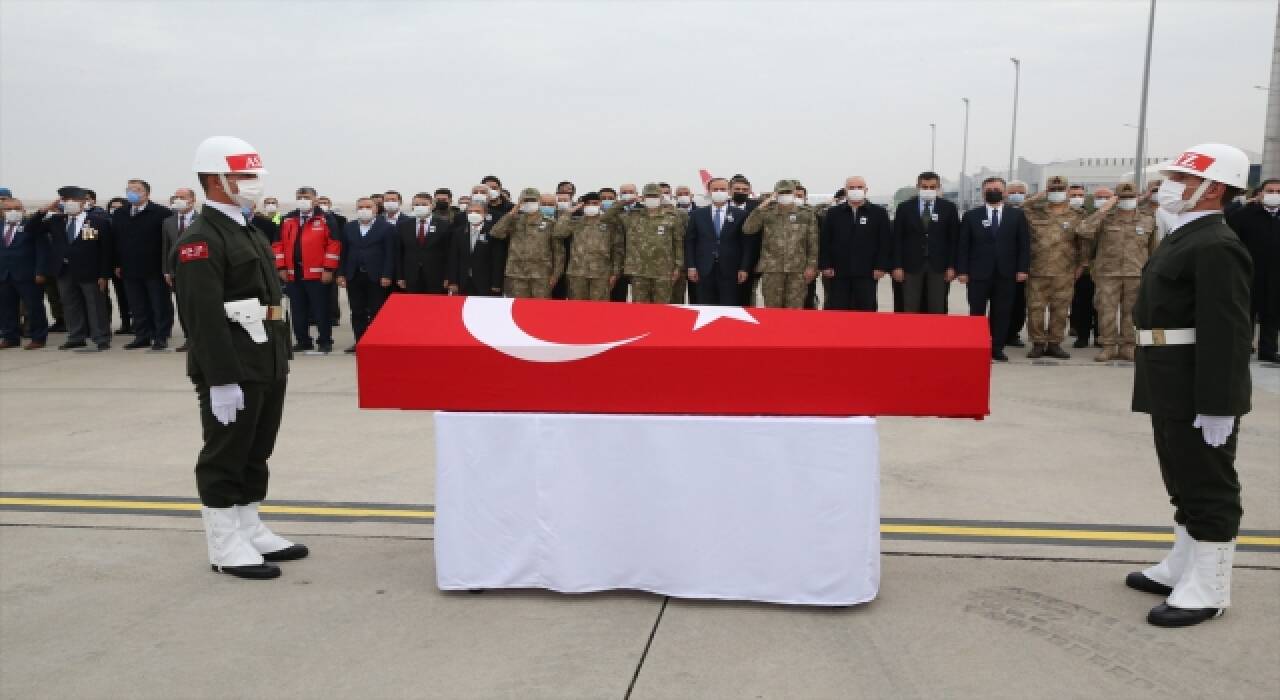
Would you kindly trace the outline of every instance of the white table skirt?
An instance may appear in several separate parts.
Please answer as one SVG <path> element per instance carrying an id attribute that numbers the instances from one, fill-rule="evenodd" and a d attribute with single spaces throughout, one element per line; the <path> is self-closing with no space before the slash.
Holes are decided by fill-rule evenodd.
<path id="1" fill-rule="evenodd" d="M 564 593 L 635 588 L 669 596 L 843 606 L 873 600 L 879 587 L 879 504 L 878 437 L 874 418 L 798 418 L 438 412 L 436 416 L 437 468 L 436 564 L 440 589 L 543 588 Z"/>

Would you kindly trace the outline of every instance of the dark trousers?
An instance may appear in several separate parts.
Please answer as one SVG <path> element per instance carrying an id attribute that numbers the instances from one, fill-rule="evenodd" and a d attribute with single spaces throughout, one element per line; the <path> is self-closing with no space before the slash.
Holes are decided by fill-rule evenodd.
<path id="1" fill-rule="evenodd" d="M 317 342 L 324 347 L 332 344 L 330 304 L 330 288 L 333 284 L 326 284 L 318 280 L 311 281 L 297 279 L 287 284 L 286 289 L 290 302 L 290 315 L 297 344 L 305 348 L 313 347 L 308 326 L 317 326 Z"/>
<path id="2" fill-rule="evenodd" d="M 404 291 L 415 293 L 444 294 L 448 292 L 443 285 L 444 280 L 429 278 L 426 272 L 426 266 L 416 265 L 404 271 L 406 285 Z"/>
<path id="3" fill-rule="evenodd" d="M 834 277 L 825 280 L 825 289 L 826 297 L 823 309 L 838 310 L 876 311 L 878 307 L 876 296 L 876 281 L 871 277 Z"/>
<path id="4" fill-rule="evenodd" d="M 171 334 L 173 322 L 173 308 L 170 290 L 163 278 L 130 279 L 126 278 L 124 282 L 133 319 L 133 330 L 138 339 L 167 341 Z"/>
<path id="5" fill-rule="evenodd" d="M 935 272 L 926 267 L 917 272 L 906 272 L 902 284 L 903 298 L 903 311 L 910 313 L 926 313 L 941 314 L 946 313 L 947 284 L 945 280 L 945 273 Z"/>
<path id="6" fill-rule="evenodd" d="M 1026 282 L 1015 282 L 1014 290 L 1008 316 L 1007 337 L 1006 344 L 1019 340 L 1019 335 L 1027 320 Z"/>
<path id="7" fill-rule="evenodd" d="M 804 300 L 803 309 L 817 309 L 817 280 L 816 278 L 808 284 Z"/>
<path id="8" fill-rule="evenodd" d="M 1239 418 L 1228 440 L 1222 447 L 1214 448 L 1204 442 L 1201 429 L 1193 427 L 1193 420 L 1152 416 L 1153 434 L 1162 477 L 1175 512 L 1175 522 L 1184 525 L 1192 537 L 1198 541 L 1225 542 L 1237 537 L 1242 513 L 1240 486 L 1234 465 L 1239 427 Z"/>
<path id="9" fill-rule="evenodd" d="M 124 281 L 118 277 L 112 276 L 111 283 L 116 299 L 116 304 L 119 310 L 122 327 L 127 327 L 132 328 L 133 320 L 130 304 Z M 106 302 L 108 324 L 112 322 L 112 306 L 109 295 Z"/>
<path id="10" fill-rule="evenodd" d="M 993 278 L 985 280 L 976 280 L 971 278 L 968 285 L 968 299 L 971 315 L 976 316 L 988 315 L 988 306 L 990 306 L 989 327 L 992 340 L 992 353 L 1002 352 L 1008 336 L 1009 315 L 1014 299 L 1016 284 L 1012 278 Z"/>
<path id="11" fill-rule="evenodd" d="M 198 492 L 202 505 L 212 508 L 226 508 L 262 501 L 266 498 L 269 473 L 267 462 L 273 451 L 282 416 L 287 382 L 282 380 L 277 383 L 241 383 L 246 408 L 237 412 L 235 421 L 225 426 L 216 419 L 211 410 L 209 386 L 201 385 L 196 386 L 203 434 L 203 446 L 199 454 L 195 469 Z"/>
<path id="12" fill-rule="evenodd" d="M 329 287 L 330 315 L 331 325 L 338 325 L 341 317 L 340 310 L 340 304 L 338 288 L 336 284 L 331 284 Z"/>
<path id="13" fill-rule="evenodd" d="M 1280 310 L 1274 311 L 1264 309 L 1258 315 L 1260 329 L 1259 334 L 1258 353 L 1260 358 L 1274 359 L 1280 350 Z"/>
<path id="14" fill-rule="evenodd" d="M 905 290 L 904 283 L 892 281 L 893 307 L 895 313 L 900 313 L 905 311 Z"/>
<path id="15" fill-rule="evenodd" d="M 724 271 L 718 261 L 713 264 L 708 274 L 704 276 L 700 275 L 699 280 L 690 291 L 697 304 L 704 305 L 713 305 L 736 306 L 741 305 L 739 286 L 737 282 L 737 270 Z"/>
<path id="16" fill-rule="evenodd" d="M 618 281 L 610 291 L 610 301 L 615 302 L 625 302 L 628 300 L 629 288 L 631 280 L 630 276 L 620 276 Z"/>
<path id="17" fill-rule="evenodd" d="M 1087 269 L 1075 283 L 1070 312 L 1071 326 L 1079 340 L 1087 342 L 1091 332 L 1096 338 L 1098 318 L 1094 303 L 1095 285 Z"/>
<path id="18" fill-rule="evenodd" d="M 30 337 L 33 341 L 46 342 L 49 326 L 43 303 L 43 286 L 37 284 L 32 280 L 19 281 L 11 278 L 0 282 L 0 338 L 14 344 L 20 343 L 22 332 L 20 321 L 20 306 L 25 308 Z"/>
<path id="19" fill-rule="evenodd" d="M 64 313 L 62 307 L 59 287 L 55 278 L 48 277 L 44 289 L 45 295 L 48 300 L 50 310 L 52 314 L 52 318 L 55 323 L 64 322 Z"/>
<path id="20" fill-rule="evenodd" d="M 386 288 L 382 287 L 380 278 L 372 278 L 362 269 L 347 281 L 347 292 L 353 331 L 357 341 L 361 338 L 387 298 Z"/>
<path id="21" fill-rule="evenodd" d="M 459 294 L 465 296 L 499 296 L 501 292 L 494 293 L 490 287 L 478 285 L 474 278 L 467 277 L 459 282 Z"/>
<path id="22" fill-rule="evenodd" d="M 59 286 L 68 332 L 67 342 L 83 342 L 88 336 L 96 343 L 109 343 L 111 339 L 111 331 L 106 311 L 106 295 L 100 290 L 96 281 L 78 282 L 69 274 L 64 274 L 56 280 Z"/>

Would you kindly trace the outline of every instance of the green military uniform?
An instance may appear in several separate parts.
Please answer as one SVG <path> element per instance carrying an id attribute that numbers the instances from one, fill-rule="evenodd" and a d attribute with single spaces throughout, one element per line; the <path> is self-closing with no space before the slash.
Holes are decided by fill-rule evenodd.
<path id="1" fill-rule="evenodd" d="M 552 236 L 558 239 L 570 238 L 569 262 L 567 267 L 568 299 L 605 301 L 609 299 L 610 290 L 609 279 L 621 275 L 624 247 L 620 232 L 599 216 L 575 218 L 567 214 L 560 217 L 555 226 Z"/>
<path id="2" fill-rule="evenodd" d="M 490 233 L 493 238 L 508 241 L 505 274 L 508 295 L 517 298 L 549 298 L 553 281 L 563 274 L 565 263 L 565 247 L 552 236 L 556 221 L 543 217 L 540 212 L 524 213 L 514 211 L 499 220 Z M 539 192 L 533 188 L 526 188 L 521 192 L 520 200 L 539 199 Z"/>
<path id="3" fill-rule="evenodd" d="M 1029 278 L 1026 286 L 1028 327 L 1028 333 L 1032 344 L 1031 357 L 1047 350 L 1059 357 L 1066 356 L 1060 347 L 1065 338 L 1068 317 L 1075 285 L 1075 272 L 1082 263 L 1079 234 L 1079 227 L 1083 220 L 1082 214 L 1065 203 L 1057 205 L 1036 201 L 1027 203 L 1024 208 L 1030 228 L 1030 263 Z M 1067 187 L 1067 180 L 1059 175 L 1048 179 L 1048 186 Z M 1048 312 L 1047 328 L 1045 318 L 1046 308 Z"/>
<path id="4" fill-rule="evenodd" d="M 1249 314 L 1252 265 L 1249 253 L 1218 211 L 1192 221 L 1171 232 L 1151 255 L 1143 271 L 1133 314 L 1139 330 L 1195 329 L 1193 344 L 1141 345 L 1137 348 L 1132 410 L 1151 415 L 1157 454 L 1166 489 L 1175 508 L 1175 520 L 1197 541 L 1226 542 L 1237 536 L 1241 514 L 1240 489 L 1234 465 L 1239 420 L 1222 448 L 1209 447 L 1194 424 L 1195 416 L 1242 416 L 1250 411 L 1252 381 L 1249 366 L 1253 330 Z"/>
<path id="5" fill-rule="evenodd" d="M 629 211 L 614 206 L 605 217 L 606 221 L 624 241 L 623 271 L 631 280 L 632 301 L 638 303 L 670 303 L 675 275 L 683 266 L 685 219 L 670 207 L 649 208 L 639 207 Z M 647 197 L 659 196 L 661 192 L 657 185 L 650 183 L 643 186 L 643 195 Z"/>
<path id="6" fill-rule="evenodd" d="M 1130 361 L 1134 360 L 1135 335 L 1132 312 L 1136 297 L 1142 269 L 1158 242 L 1155 216 L 1139 209 L 1125 211 L 1112 204 L 1110 209 L 1094 211 L 1082 224 L 1080 234 L 1085 243 L 1084 251 L 1095 285 L 1094 303 L 1099 317 L 1099 340 L 1105 349 L 1095 360 L 1106 361 L 1116 357 Z M 1116 188 L 1117 201 L 1134 198 L 1137 192 L 1132 183 L 1122 183 Z"/>
<path id="7" fill-rule="evenodd" d="M 224 302 L 255 300 L 263 306 L 280 309 L 282 297 L 269 240 L 259 229 L 239 224 L 217 209 L 207 205 L 175 244 L 175 279 L 180 316 L 188 334 L 187 372 L 198 392 L 204 444 L 195 468 L 201 502 L 208 508 L 229 508 L 265 500 L 269 473 L 267 465 L 281 421 L 290 356 L 289 331 L 281 313 L 278 320 L 264 320 L 266 343 L 255 342 L 244 327 L 228 319 Z M 234 422 L 224 425 L 215 418 L 210 407 L 210 387 L 238 383 L 244 395 L 244 408 L 238 411 Z"/>
<path id="8" fill-rule="evenodd" d="M 761 252 L 756 271 L 761 274 L 761 291 L 765 306 L 772 308 L 803 308 L 807 289 L 804 273 L 808 271 L 817 272 L 819 234 L 817 218 L 811 209 L 794 206 L 782 206 L 772 201 L 754 209 L 743 224 L 742 233 L 746 235 L 762 235 Z M 794 182 L 784 180 L 777 183 L 775 192 L 794 192 Z"/>

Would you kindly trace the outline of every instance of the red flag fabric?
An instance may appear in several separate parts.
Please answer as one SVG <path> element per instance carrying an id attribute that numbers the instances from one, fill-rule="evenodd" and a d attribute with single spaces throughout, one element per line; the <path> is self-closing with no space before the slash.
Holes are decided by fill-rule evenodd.
<path id="1" fill-rule="evenodd" d="M 986 319 L 981 317 L 637 304 L 398 294 L 387 301 L 357 347 L 360 407 L 422 410 L 662 414 L 809 416 L 897 415 L 981 418 L 989 413 L 990 345 Z"/>

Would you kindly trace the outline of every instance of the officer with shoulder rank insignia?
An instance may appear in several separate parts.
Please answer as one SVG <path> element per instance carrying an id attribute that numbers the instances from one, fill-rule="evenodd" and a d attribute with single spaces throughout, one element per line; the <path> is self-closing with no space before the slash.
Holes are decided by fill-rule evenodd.
<path id="1" fill-rule="evenodd" d="M 809 283 L 815 279 L 818 261 L 819 235 L 817 220 L 813 211 L 795 206 L 796 181 L 782 179 L 776 183 L 774 192 L 766 196 L 758 207 L 751 212 L 743 226 L 743 235 L 761 235 L 761 250 L 757 270 L 761 275 L 761 290 L 765 307 L 803 309 Z"/>
<path id="2" fill-rule="evenodd" d="M 259 503 L 266 497 L 269 475 L 267 460 L 272 454 L 282 417 L 290 355 L 289 330 L 284 319 L 281 288 L 275 273 L 275 259 L 267 237 L 243 216 L 262 194 L 260 177 L 266 173 L 256 149 L 238 138 L 222 136 L 206 139 L 196 150 L 194 169 L 206 196 L 205 207 L 175 243 L 175 280 L 180 313 L 189 334 L 187 369 L 198 395 L 204 442 L 195 469 L 210 564 L 215 571 L 252 579 L 276 578 L 281 570 L 271 562 L 299 559 L 308 555 L 308 549 L 274 534 L 259 518 Z"/>
<path id="3" fill-rule="evenodd" d="M 1053 176 L 1048 179 L 1043 203 L 1040 194 L 1027 200 L 1024 206 L 1030 228 L 1030 276 L 1026 286 L 1028 334 L 1032 345 L 1026 356 L 1033 359 L 1047 355 L 1060 359 L 1067 359 L 1071 356 L 1060 346 L 1065 339 L 1068 315 L 1076 281 L 1083 272 L 1080 253 L 1079 227 L 1083 219 L 1081 212 L 1070 205 L 1066 177 Z M 1045 317 L 1048 310 L 1047 329 Z"/>
<path id="4" fill-rule="evenodd" d="M 606 223 L 601 215 L 601 201 L 599 193 L 591 192 L 584 195 L 581 202 L 558 218 L 553 235 L 557 239 L 570 239 L 570 250 L 567 270 L 568 298 L 572 300 L 608 301 L 611 289 L 621 274 L 624 250 L 621 234 L 617 228 Z"/>
<path id="5" fill-rule="evenodd" d="M 563 272 L 565 264 L 565 247 L 552 238 L 557 210 L 555 194 L 542 195 L 535 187 L 521 190 L 519 210 L 501 218 L 489 233 L 492 238 L 507 242 L 505 273 L 510 296 L 517 298 L 550 298 L 551 289 Z"/>
<path id="6" fill-rule="evenodd" d="M 1132 313 L 1142 269 L 1158 243 L 1155 216 L 1138 208 L 1137 191 L 1133 183 L 1126 182 L 1117 186 L 1113 197 L 1083 222 L 1079 231 L 1084 243 L 1084 259 L 1088 262 L 1095 287 L 1095 305 L 1099 319 L 1099 339 L 1104 349 L 1094 360 L 1103 363 L 1117 358 L 1128 361 L 1134 361 L 1135 336 Z"/>
<path id="7" fill-rule="evenodd" d="M 1151 255 L 1143 269 L 1134 312 L 1138 340 L 1132 410 L 1151 415 L 1155 446 L 1163 480 L 1174 509 L 1175 539 L 1172 551 L 1158 564 L 1126 577 L 1128 587 L 1168 597 L 1149 612 L 1148 623 L 1163 627 L 1189 626 L 1221 616 L 1230 603 L 1231 569 L 1242 512 L 1239 480 L 1234 466 L 1241 415 L 1250 412 L 1252 381 L 1249 365 L 1253 329 L 1250 317 L 1250 282 L 1253 270 L 1249 252 L 1223 219 L 1223 208 L 1246 186 L 1250 161 L 1241 149 L 1222 144 L 1202 144 L 1186 150 L 1161 170 L 1166 179 L 1157 193 L 1158 206 L 1169 216 L 1170 232 Z"/>
<path id="8" fill-rule="evenodd" d="M 624 241 L 623 272 L 631 278 L 632 302 L 665 304 L 670 302 L 674 283 L 683 269 L 685 227 L 686 215 L 672 207 L 663 206 L 661 186 L 655 183 L 648 183 L 642 188 L 643 204 L 630 210 L 614 206 L 605 217 L 607 222 Z"/>

